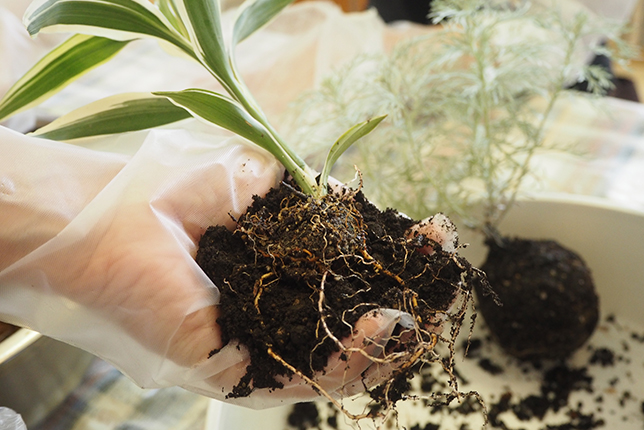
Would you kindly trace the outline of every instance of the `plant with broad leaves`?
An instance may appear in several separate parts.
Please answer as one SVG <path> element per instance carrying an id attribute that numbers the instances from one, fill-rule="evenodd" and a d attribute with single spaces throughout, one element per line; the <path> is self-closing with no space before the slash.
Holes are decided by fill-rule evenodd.
<path id="1" fill-rule="evenodd" d="M 279 160 L 305 193 L 319 198 L 326 194 L 330 167 L 347 148 L 378 125 L 385 117 L 380 116 L 353 126 L 330 148 L 326 164 L 317 180 L 315 172 L 290 148 L 269 122 L 240 76 L 235 62 L 235 47 L 274 17 L 294 0 L 247 0 L 241 7 L 233 28 L 232 41 L 228 47 L 224 40 L 219 0 L 156 0 L 153 4 L 147 0 L 36 0 L 26 11 L 24 20 L 29 34 L 35 35 L 41 32 L 69 32 L 76 33 L 44 57 L 11 88 L 0 102 L 0 120 L 41 103 L 87 72 L 110 60 L 130 42 L 137 39 L 151 38 L 197 61 L 222 85 L 227 95 L 201 89 L 189 89 L 171 92 L 131 93 L 109 97 L 67 114 L 35 132 L 36 136 L 64 141 L 92 136 L 127 132 L 155 127 L 194 117 L 231 131 L 267 150 Z"/>

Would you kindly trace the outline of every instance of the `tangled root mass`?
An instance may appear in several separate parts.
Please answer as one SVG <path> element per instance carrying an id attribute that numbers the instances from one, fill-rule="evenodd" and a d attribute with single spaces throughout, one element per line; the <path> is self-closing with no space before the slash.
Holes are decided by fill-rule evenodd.
<path id="1" fill-rule="evenodd" d="M 317 200 L 304 196 L 285 184 L 262 198 L 258 197 L 238 221 L 234 232 L 220 226 L 210 227 L 201 239 L 197 262 L 221 291 L 219 323 L 224 343 L 236 341 L 248 349 L 251 359 L 246 374 L 227 396 L 232 397 L 248 396 L 253 390 L 263 388 L 278 389 L 282 387 L 279 376 L 291 377 L 295 368 L 298 375 L 313 378 L 316 373 L 323 372 L 330 355 L 342 348 L 338 340 L 350 335 L 357 320 L 368 312 L 383 308 L 403 310 L 411 315 L 422 329 L 416 335 L 421 343 L 435 341 L 432 325 L 439 325 L 459 294 L 471 297 L 472 284 L 485 281 L 470 264 L 456 254 L 439 250 L 430 256 L 416 251 L 422 244 L 416 236 L 411 242 L 405 233 L 416 222 L 391 210 L 381 211 L 367 201 L 360 192 L 346 191 Z M 292 367 L 288 368 L 275 358 L 275 354 Z M 464 318 L 462 309 L 457 318 Z"/>

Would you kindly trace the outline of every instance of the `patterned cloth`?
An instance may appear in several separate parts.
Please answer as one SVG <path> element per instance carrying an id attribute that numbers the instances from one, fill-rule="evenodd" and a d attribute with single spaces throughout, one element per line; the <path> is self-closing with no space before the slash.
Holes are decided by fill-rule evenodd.
<path id="1" fill-rule="evenodd" d="M 644 212 L 644 104 L 609 97 L 592 103 L 578 96 L 562 101 L 554 110 L 545 136 L 549 143 L 569 146 L 572 150 L 545 153 L 536 157 L 534 165 L 535 179 L 526 181 L 525 188 L 535 192 L 557 192 L 604 198 L 616 204 Z"/>
<path id="2" fill-rule="evenodd" d="M 28 430 L 184 430 L 204 429 L 206 412 L 209 399 L 176 387 L 161 389 L 141 389 L 124 376 L 121 372 L 102 360 L 95 359 L 77 388 L 63 403 L 38 425 L 32 427 Z"/>

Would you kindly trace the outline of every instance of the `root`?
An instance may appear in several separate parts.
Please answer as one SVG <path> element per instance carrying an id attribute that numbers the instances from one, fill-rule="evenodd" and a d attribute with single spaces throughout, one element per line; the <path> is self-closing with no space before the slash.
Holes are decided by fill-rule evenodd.
<path id="1" fill-rule="evenodd" d="M 331 396 L 320 384 L 286 361 L 270 347 L 267 354 L 294 374 L 300 377 L 318 393 L 326 398 L 341 412 L 350 419 L 356 421 L 367 418 L 385 421 L 395 409 L 395 404 L 400 400 L 432 400 L 443 399 L 442 404 L 449 405 L 454 399 L 460 402 L 469 397 L 474 397 L 481 406 L 486 425 L 488 420 L 486 404 L 476 391 L 464 392 L 459 391 L 458 380 L 454 370 L 456 352 L 455 344 L 469 308 L 475 311 L 473 302 L 472 289 L 466 287 L 468 280 L 463 276 L 459 283 L 461 287 L 458 292 L 459 300 L 451 306 L 455 311 L 436 311 L 437 318 L 445 318 L 452 322 L 449 337 L 437 335 L 429 330 L 418 312 L 420 301 L 416 292 L 406 288 L 404 280 L 385 268 L 365 251 L 358 257 L 366 265 L 371 265 L 378 272 L 394 280 L 403 289 L 401 311 L 412 315 L 413 326 L 408 328 L 407 333 L 413 333 L 413 337 L 402 338 L 407 335 L 394 335 L 384 342 L 380 340 L 377 354 L 367 352 L 366 342 L 376 342 L 367 338 L 361 347 L 347 346 L 332 331 L 327 321 L 328 317 L 326 305 L 326 286 L 328 275 L 339 276 L 328 270 L 324 271 L 319 285 L 314 289 L 317 293 L 318 330 L 322 330 L 323 334 L 317 346 L 313 348 L 311 355 L 326 339 L 330 339 L 337 347 L 343 357 L 347 357 L 354 353 L 360 354 L 376 365 L 388 366 L 393 372 L 384 384 L 378 387 L 378 395 L 374 399 L 383 409 L 373 409 L 357 414 L 350 412 L 336 399 Z M 428 396 L 402 395 L 398 392 L 392 398 L 390 393 L 395 393 L 397 377 L 408 378 L 408 374 L 417 363 L 422 362 L 430 363 L 438 361 L 449 379 L 450 392 Z M 443 360 L 433 351 L 439 342 L 446 344 L 449 352 L 448 356 Z M 404 345 L 403 351 L 387 351 L 387 346 L 392 342 Z M 471 337 L 476 314 L 474 311 L 469 329 L 468 342 Z M 346 321 L 344 313 L 339 321 L 353 330 L 353 325 Z M 362 303 L 353 308 L 361 306 L 375 307 L 375 304 Z M 265 276 L 259 281 L 260 287 L 269 276 Z M 262 291 L 261 287 L 256 296 L 257 301 Z M 427 303 L 422 302 L 424 307 L 428 307 Z M 460 265 L 457 259 L 453 257 L 455 262 Z M 267 285 L 276 281 L 272 279 Z M 348 258 L 342 255 L 337 258 Z"/>
<path id="2" fill-rule="evenodd" d="M 255 284 L 253 293 L 254 295 L 254 305 L 259 315 L 261 313 L 259 306 L 259 301 L 263 291 L 271 284 L 275 283 L 279 281 L 279 277 L 277 277 L 268 283 L 264 285 L 264 280 L 275 276 L 275 275 L 272 271 L 261 276 L 259 280 Z"/>
<path id="3" fill-rule="evenodd" d="M 414 330 L 416 334 L 412 344 L 411 340 L 402 352 L 389 352 L 385 351 L 386 344 L 382 346 L 383 354 L 378 356 L 368 353 L 364 348 L 348 347 L 332 333 L 326 321 L 325 308 L 325 285 L 328 272 L 324 272 L 319 286 L 318 307 L 320 322 L 327 338 L 331 339 L 343 354 L 359 353 L 372 362 L 381 365 L 390 365 L 393 369 L 393 373 L 382 388 L 383 397 L 382 401 L 385 405 L 384 412 L 379 412 L 375 416 L 373 411 L 367 414 L 356 415 L 348 412 L 337 402 L 333 402 L 344 414 L 353 419 L 357 417 L 364 418 L 385 418 L 393 409 L 397 399 L 392 399 L 388 396 L 393 390 L 393 386 L 396 382 L 397 376 L 406 374 L 425 355 L 434 349 L 441 337 L 419 327 L 420 317 L 414 319 Z M 415 295 L 411 294 L 410 302 L 415 304 L 411 311 L 413 316 L 413 311 L 417 305 Z M 397 342 L 404 341 L 400 338 L 392 337 L 390 340 Z M 414 345 L 413 350 L 409 350 L 410 345 Z M 429 342 L 422 340 L 429 337 Z M 450 372 L 450 379 L 455 378 Z M 328 398 L 327 394 L 321 391 L 323 395 Z M 315 385 L 316 389 L 320 390 L 319 386 Z"/>
<path id="4" fill-rule="evenodd" d="M 401 371 L 413 366 L 424 353 L 434 348 L 438 341 L 438 336 L 430 333 L 431 342 L 419 342 L 413 352 L 388 353 L 383 357 L 371 355 L 363 349 L 365 348 L 347 347 L 332 333 L 327 324 L 324 310 L 325 296 L 325 284 L 327 273 L 324 273 L 319 289 L 318 306 L 320 321 L 327 337 L 331 339 L 343 353 L 359 353 L 374 363 L 383 364 L 390 364 L 406 357 L 410 357 L 400 367 Z M 342 321 L 347 325 L 346 321 Z"/>
<path id="5" fill-rule="evenodd" d="M 373 416 L 370 414 L 353 414 L 347 410 L 333 397 L 323 388 L 317 382 L 303 374 L 303 373 L 291 365 L 273 351 L 271 347 L 268 347 L 267 351 L 268 355 L 302 379 L 308 384 L 318 393 L 323 396 L 328 400 L 339 410 L 346 415 L 350 419 L 356 421 Z"/>
<path id="6" fill-rule="evenodd" d="M 373 265 L 378 273 L 382 273 L 392 278 L 397 282 L 400 287 L 404 287 L 405 283 L 403 279 L 399 276 L 391 272 L 385 268 L 364 249 L 362 249 L 361 253 L 364 259 L 363 262 L 367 265 Z"/>

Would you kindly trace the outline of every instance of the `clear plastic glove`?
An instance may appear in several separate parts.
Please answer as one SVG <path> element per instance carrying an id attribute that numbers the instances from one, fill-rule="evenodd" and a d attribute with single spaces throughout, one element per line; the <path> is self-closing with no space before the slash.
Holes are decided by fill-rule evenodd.
<path id="1" fill-rule="evenodd" d="M 238 217 L 250 203 L 253 194 L 263 194 L 280 180 L 282 171 L 272 157 L 238 139 L 217 131 L 161 130 L 93 140 L 88 143 L 97 151 L 25 136 L 0 127 L 0 319 L 24 326 L 91 352 L 107 360 L 142 387 L 178 386 L 222 400 L 244 373 L 249 360 L 244 350 L 230 344 L 209 360 L 209 351 L 221 347 L 217 323 L 218 290 L 194 262 L 198 240 L 208 226 L 218 224 L 233 225 L 231 215 Z M 365 48 L 382 49 L 383 25 L 373 12 L 346 16 L 330 4 L 302 3 L 278 18 L 262 36 L 239 48 L 240 67 L 265 110 L 278 114 L 291 98 L 312 84 L 333 65 Z M 350 359 L 350 367 L 336 355 L 317 382 L 333 396 L 348 395 L 364 390 L 363 375 L 373 384 L 390 375 L 391 368 L 375 364 L 357 352 Z M 344 340 L 347 346 L 362 346 L 364 338 L 370 338 L 368 353 L 378 356 L 402 317 L 399 311 L 383 310 L 378 316 L 360 319 L 353 338 Z M 256 390 L 249 398 L 235 399 L 237 403 L 257 408 L 312 399 L 319 395 L 301 380 L 286 380 L 284 390 Z M 151 75 L 139 70 L 128 74 L 148 81 Z M 171 81 L 184 82 L 186 76 L 169 74 Z M 5 49 L 1 54 L 15 58 L 19 53 Z M 310 70 L 290 65 L 309 64 Z M 193 81 L 183 86 L 201 86 Z M 76 94 L 71 86 L 65 93 Z M 77 93 L 87 93 L 81 85 Z M 16 77 L 4 77 L 3 83 Z M 272 59 L 264 62 L 262 54 Z"/>
<path id="2" fill-rule="evenodd" d="M 0 430 L 27 430 L 26 426 L 20 415 L 11 409 L 4 407 L 0 407 Z"/>
<path id="3" fill-rule="evenodd" d="M 142 387 L 179 386 L 221 400 L 244 374 L 249 360 L 244 350 L 230 344 L 208 360 L 209 351 L 221 347 L 217 319 L 218 290 L 194 262 L 199 238 L 208 226 L 218 224 L 233 226 L 231 215 L 237 217 L 244 211 L 255 194 L 263 194 L 279 182 L 283 170 L 269 154 L 227 134 L 208 134 L 186 130 L 157 130 L 104 140 L 111 145 L 140 147 L 133 156 L 98 151 L 30 137 L 0 127 L 0 223 L 3 227 L 0 233 L 0 319 L 24 326 L 94 353 L 112 363 Z M 366 368 L 375 382 L 389 373 L 360 354 L 351 356 L 349 370 L 339 356 L 331 360 L 328 371 L 316 381 L 335 396 L 351 394 L 364 390 L 361 378 Z M 387 309 L 375 317 L 361 319 L 353 339 L 345 339 L 347 345 L 362 346 L 366 335 L 372 340 L 368 352 L 379 355 L 402 314 Z M 249 398 L 235 399 L 236 403 L 258 408 L 316 398 L 318 394 L 302 381 L 294 377 L 283 390 L 256 390 Z"/>

